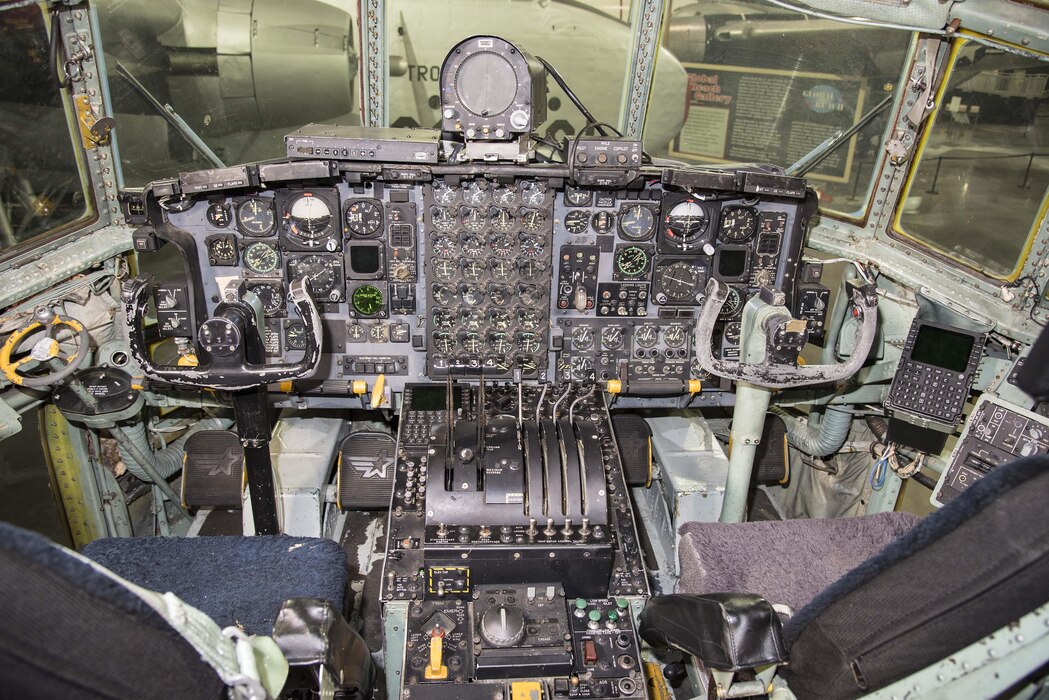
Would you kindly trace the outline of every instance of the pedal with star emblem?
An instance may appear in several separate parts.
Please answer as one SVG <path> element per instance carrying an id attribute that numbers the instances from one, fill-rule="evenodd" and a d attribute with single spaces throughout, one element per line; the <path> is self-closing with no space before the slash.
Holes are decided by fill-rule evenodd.
<path id="1" fill-rule="evenodd" d="M 244 485 L 244 458 L 242 446 L 236 432 L 215 430 L 196 432 L 186 441 L 182 485 L 182 501 L 186 507 L 237 508 L 242 507 L 242 496 Z"/>
<path id="2" fill-rule="evenodd" d="M 368 431 L 353 432 L 345 438 L 340 448 L 338 471 L 338 505 L 343 510 L 372 510 L 389 508 L 395 473 L 395 438 L 387 433 Z"/>

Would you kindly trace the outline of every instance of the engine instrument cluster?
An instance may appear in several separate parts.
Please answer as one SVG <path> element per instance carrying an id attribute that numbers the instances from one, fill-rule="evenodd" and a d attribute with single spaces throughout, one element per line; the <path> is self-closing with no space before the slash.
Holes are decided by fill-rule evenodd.
<path id="1" fill-rule="evenodd" d="M 715 277 L 732 288 L 716 329 L 715 352 L 730 360 L 738 355 L 742 306 L 760 287 L 773 286 L 784 291 L 793 310 L 819 325 L 821 308 L 802 308 L 826 297 L 802 292 L 800 249 L 816 200 L 803 189 L 752 185 L 793 179 L 751 170 L 688 172 L 687 187 L 657 168 L 622 187 L 581 186 L 560 165 L 380 166 L 318 161 L 301 164 L 290 172 L 324 172 L 324 177 L 266 177 L 268 165 L 254 166 L 257 186 L 216 187 L 179 206 L 166 206 L 161 217 L 186 235 L 179 239 L 195 274 L 181 272 L 157 290 L 165 295 L 160 331 L 165 336 L 192 337 L 199 321 L 189 299 L 202 297 L 204 314 L 221 302 L 252 292 L 264 312 L 266 356 L 293 359 L 303 350 L 304 327 L 286 298 L 290 280 L 304 278 L 321 311 L 325 334 L 321 370 L 314 378 L 298 382 L 292 391 L 324 398 L 328 405 L 355 401 L 353 381 L 383 379 L 394 394 L 408 382 L 450 376 L 589 382 L 615 380 L 639 382 L 704 378 L 695 361 L 695 322 L 708 278 Z M 714 391 L 704 401 L 728 403 L 731 395 Z M 198 278 L 200 294 L 187 289 Z M 155 191 L 176 184 L 153 183 Z"/>

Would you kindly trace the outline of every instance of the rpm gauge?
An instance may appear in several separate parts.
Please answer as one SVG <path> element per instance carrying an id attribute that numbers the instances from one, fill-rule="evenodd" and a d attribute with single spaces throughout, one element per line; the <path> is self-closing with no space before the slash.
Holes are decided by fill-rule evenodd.
<path id="1" fill-rule="evenodd" d="M 624 240 L 635 241 L 646 241 L 654 234 L 656 217 L 651 208 L 638 204 L 624 206 L 620 211 L 618 228 L 620 235 Z"/>
<path id="2" fill-rule="evenodd" d="M 564 222 L 565 229 L 571 233 L 576 234 L 581 234 L 586 232 L 589 228 L 590 214 L 587 210 L 572 210 L 565 215 Z"/>
<path id="3" fill-rule="evenodd" d="M 688 250 L 698 247 L 704 238 L 709 226 L 709 217 L 705 209 L 696 201 L 688 199 L 673 206 L 664 218 L 664 234 L 666 241 L 676 248 L 683 250 Z"/>
<path id="4" fill-rule="evenodd" d="M 271 274 L 277 270 L 280 264 L 280 255 L 276 248 L 273 244 L 259 241 L 250 243 L 244 248 L 243 255 L 244 266 L 252 273 L 263 275 Z"/>
<path id="5" fill-rule="evenodd" d="M 724 207 L 721 217 L 719 235 L 722 240 L 735 242 L 748 240 L 754 233 L 757 225 L 757 212 L 751 207 L 743 206 Z"/>
<path id="6" fill-rule="evenodd" d="M 455 214 L 449 209 L 442 207 L 431 207 L 431 216 L 434 227 L 444 231 L 449 231 L 456 227 L 457 221 Z"/>
<path id="7" fill-rule="evenodd" d="M 240 203 L 236 209 L 236 223 L 239 230 L 244 234 L 250 236 L 267 236 L 273 231 L 276 221 L 272 200 L 258 197 L 252 197 Z"/>

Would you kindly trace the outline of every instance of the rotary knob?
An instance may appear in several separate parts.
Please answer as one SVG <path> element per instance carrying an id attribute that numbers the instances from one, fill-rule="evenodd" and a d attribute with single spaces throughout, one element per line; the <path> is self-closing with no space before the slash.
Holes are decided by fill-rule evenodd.
<path id="1" fill-rule="evenodd" d="M 489 608 L 483 615 L 481 621 L 481 634 L 486 641 L 497 647 L 508 647 L 514 645 L 523 638 L 525 630 L 525 619 L 522 610 L 515 606 L 501 604 Z"/>

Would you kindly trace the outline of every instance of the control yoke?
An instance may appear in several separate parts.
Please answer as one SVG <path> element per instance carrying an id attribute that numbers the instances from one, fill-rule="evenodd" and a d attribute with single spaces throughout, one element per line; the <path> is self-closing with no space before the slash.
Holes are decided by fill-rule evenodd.
<path id="1" fill-rule="evenodd" d="M 847 361 L 837 364 L 796 366 L 797 354 L 804 342 L 797 344 L 793 357 L 780 356 L 770 348 L 763 362 L 750 364 L 717 359 L 712 354 L 711 343 L 718 316 L 729 294 L 729 287 L 716 279 L 710 279 L 705 290 L 706 297 L 698 320 L 696 332 L 696 350 L 699 363 L 704 370 L 714 375 L 771 389 L 790 388 L 843 380 L 855 374 L 866 360 L 874 341 L 877 328 L 877 296 L 858 288 L 853 295 L 854 311 L 860 321 L 852 354 Z M 788 321 L 785 335 L 791 335 Z M 767 333 L 768 338 L 774 338 L 773 333 Z"/>
<path id="2" fill-rule="evenodd" d="M 288 297 L 294 304 L 304 322 L 306 346 L 302 359 L 292 363 L 264 364 L 259 352 L 254 350 L 262 346 L 254 311 L 244 301 L 226 302 L 217 305 L 215 316 L 201 324 L 197 338 L 199 366 L 157 365 L 151 358 L 143 336 L 142 325 L 153 279 L 147 275 L 129 281 L 123 288 L 122 297 L 126 309 L 130 350 L 145 374 L 151 378 L 185 386 L 231 391 L 242 390 L 288 380 L 310 377 L 319 365 L 323 329 L 316 304 L 306 289 L 305 280 L 300 278 L 290 282 Z"/>

